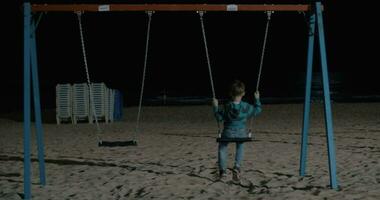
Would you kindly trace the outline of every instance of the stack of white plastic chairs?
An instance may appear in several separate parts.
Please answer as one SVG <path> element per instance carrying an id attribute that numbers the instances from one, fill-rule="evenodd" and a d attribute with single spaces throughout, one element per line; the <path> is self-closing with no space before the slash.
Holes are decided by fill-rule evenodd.
<path id="1" fill-rule="evenodd" d="M 73 120 L 72 115 L 72 88 L 71 84 L 57 84 L 56 87 L 56 118 L 57 124 L 60 124 L 61 122 Z"/>
<path id="2" fill-rule="evenodd" d="M 73 97 L 72 102 L 73 100 L 73 123 L 75 124 L 79 121 L 87 121 L 92 124 L 92 117 L 90 103 L 89 93 L 89 89 L 87 83 L 75 83 L 77 84 L 73 84 Z"/>
<path id="3" fill-rule="evenodd" d="M 105 121 L 107 124 L 109 120 L 108 119 L 109 116 L 107 110 L 108 112 L 108 100 L 109 102 L 108 95 L 107 90 L 108 90 L 105 84 L 103 83 L 92 83 L 92 93 L 93 97 L 89 100 L 93 101 L 94 110 L 93 117 L 95 120 L 95 116 L 96 117 L 98 121 Z"/>
<path id="4" fill-rule="evenodd" d="M 99 122 L 104 122 L 106 123 L 114 121 L 115 103 L 115 95 L 116 91 L 114 89 L 110 89 L 106 87 L 105 83 L 92 83 L 91 85 L 92 98 L 90 95 L 90 91 L 87 83 L 77 83 L 72 85 L 70 84 L 58 84 L 56 87 L 56 101 L 57 109 L 56 107 L 57 124 L 59 124 L 64 120 L 66 121 L 71 120 L 75 124 L 79 122 L 86 122 L 93 123 L 96 117 Z"/>
<path id="5" fill-rule="evenodd" d="M 108 119 L 111 122 L 115 121 L 114 120 L 114 116 L 115 100 L 115 90 L 113 89 L 107 89 L 108 94 L 107 96 L 107 100 L 108 98 L 106 105 L 107 103 L 107 107 Z"/>

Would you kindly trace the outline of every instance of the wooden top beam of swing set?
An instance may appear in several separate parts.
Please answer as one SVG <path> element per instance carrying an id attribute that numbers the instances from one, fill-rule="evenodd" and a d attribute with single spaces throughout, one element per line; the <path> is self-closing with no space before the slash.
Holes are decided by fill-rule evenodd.
<path id="1" fill-rule="evenodd" d="M 32 4 L 32 12 L 69 12 L 82 11 L 89 12 L 116 11 L 114 12 L 121 11 L 297 11 L 301 12 L 308 11 L 312 9 L 310 5 L 306 4 L 299 4 L 295 5 L 289 4 L 270 5 L 248 4 Z"/>

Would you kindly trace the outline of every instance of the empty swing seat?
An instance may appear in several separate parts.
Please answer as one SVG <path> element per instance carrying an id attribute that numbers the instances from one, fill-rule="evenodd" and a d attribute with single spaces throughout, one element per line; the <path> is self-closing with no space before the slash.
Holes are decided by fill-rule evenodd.
<path id="1" fill-rule="evenodd" d="M 100 141 L 98 144 L 99 147 L 115 147 L 132 146 L 137 146 L 137 141 L 135 140 L 130 140 L 128 141 Z"/>

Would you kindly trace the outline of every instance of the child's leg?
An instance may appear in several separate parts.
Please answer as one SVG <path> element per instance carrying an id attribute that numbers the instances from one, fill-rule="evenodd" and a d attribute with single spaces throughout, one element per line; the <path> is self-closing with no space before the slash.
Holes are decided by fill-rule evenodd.
<path id="1" fill-rule="evenodd" d="M 227 166 L 227 149 L 228 143 L 226 142 L 221 142 L 219 143 L 218 154 L 218 160 L 219 168 L 220 172 L 226 172 Z"/>
<path id="2" fill-rule="evenodd" d="M 244 151 L 243 147 L 243 143 L 241 142 L 236 142 L 236 146 L 235 161 L 234 168 L 240 169 L 242 160 L 243 158 Z"/>

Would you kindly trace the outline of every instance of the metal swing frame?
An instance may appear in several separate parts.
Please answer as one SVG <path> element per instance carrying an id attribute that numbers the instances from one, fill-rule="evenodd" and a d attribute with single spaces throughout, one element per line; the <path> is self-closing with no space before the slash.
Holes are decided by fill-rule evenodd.
<path id="1" fill-rule="evenodd" d="M 250 4 L 240 5 L 232 4 L 228 5 L 224 4 L 126 4 L 110 4 L 106 5 L 100 4 L 32 4 L 28 2 L 23 3 L 24 22 L 23 37 L 24 42 L 23 51 L 23 76 L 24 82 L 23 93 L 24 125 L 23 123 L 24 151 L 24 199 L 31 199 L 31 154 L 30 150 L 31 146 L 30 142 L 31 138 L 31 99 L 34 98 L 34 105 L 38 152 L 40 185 L 46 185 L 45 172 L 43 132 L 41 114 L 37 56 L 36 37 L 36 31 L 38 24 L 40 18 L 36 19 L 32 18 L 32 13 L 43 12 L 74 12 L 78 11 L 87 12 L 109 12 L 113 11 L 118 12 L 141 11 L 205 11 L 222 12 L 226 11 L 230 12 L 245 11 L 283 11 L 310 12 L 308 19 L 309 24 L 306 82 L 302 132 L 300 159 L 300 167 L 299 171 L 301 176 L 305 176 L 306 171 L 307 149 L 311 96 L 312 64 L 313 64 L 315 36 L 317 32 L 319 45 L 324 96 L 324 105 L 328 158 L 330 181 L 331 188 L 338 189 L 338 183 L 336 175 L 336 168 L 335 149 L 330 94 L 326 49 L 323 20 L 323 5 L 318 1 L 309 5 L 255 5 Z M 30 93 L 33 88 L 33 97 Z"/>

